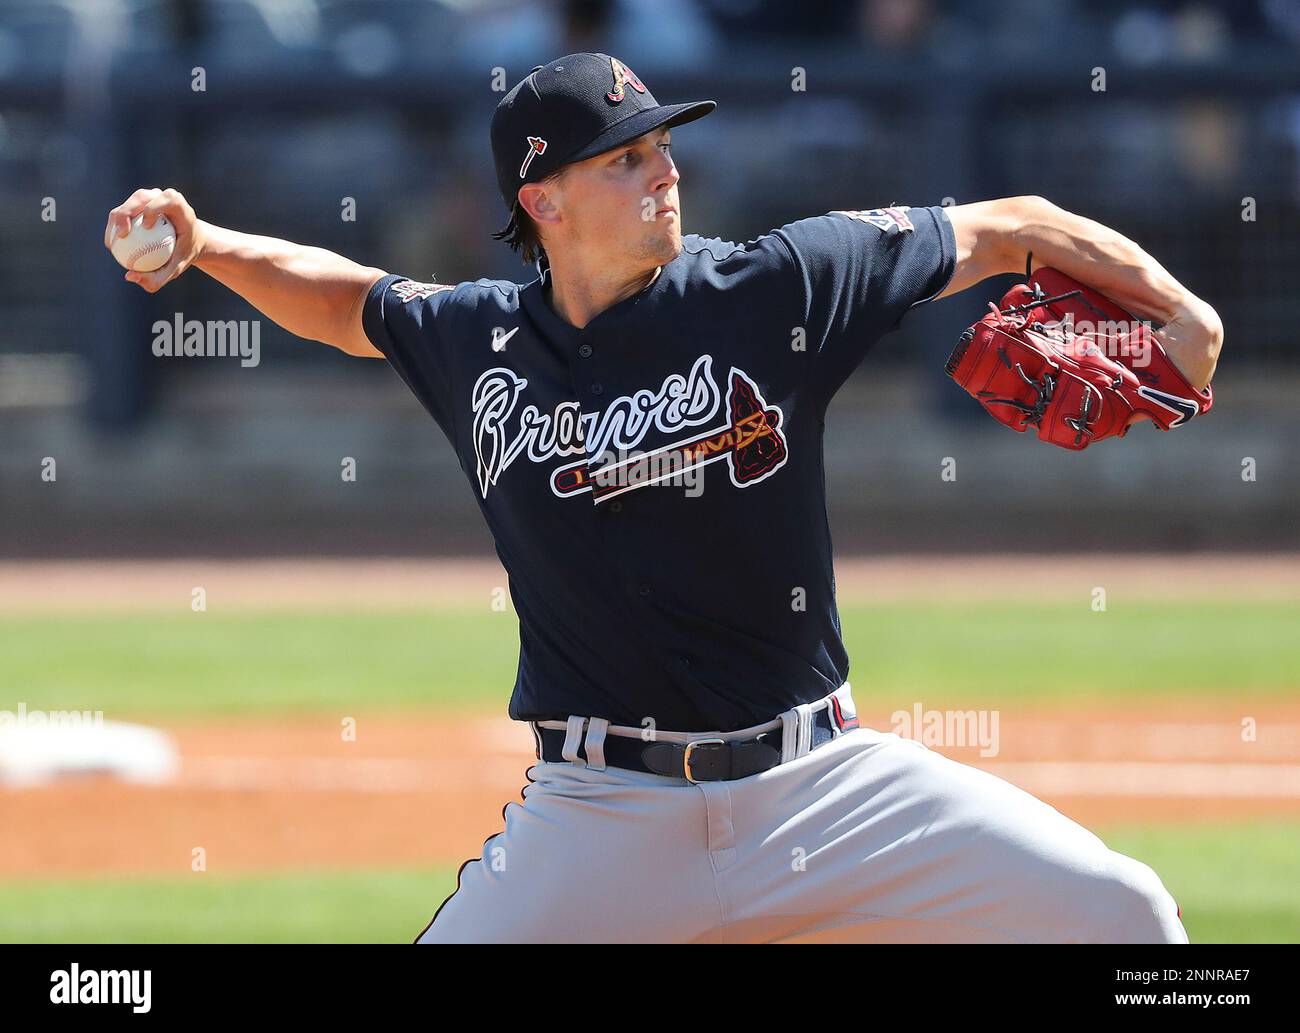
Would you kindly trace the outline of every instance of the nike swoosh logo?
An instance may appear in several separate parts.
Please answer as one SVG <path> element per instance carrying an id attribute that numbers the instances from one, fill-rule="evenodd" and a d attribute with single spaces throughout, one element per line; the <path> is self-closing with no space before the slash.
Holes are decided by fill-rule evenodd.
<path id="1" fill-rule="evenodd" d="M 492 340 L 492 346 L 493 350 L 499 352 L 504 350 L 506 344 L 514 334 L 518 332 L 519 327 L 517 326 L 504 334 L 494 329 Z"/>

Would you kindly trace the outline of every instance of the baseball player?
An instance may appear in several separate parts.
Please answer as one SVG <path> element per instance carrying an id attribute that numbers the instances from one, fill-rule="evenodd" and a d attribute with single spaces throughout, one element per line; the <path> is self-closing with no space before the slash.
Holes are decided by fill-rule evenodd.
<path id="1" fill-rule="evenodd" d="M 419 283 L 324 251 L 206 224 L 175 190 L 139 190 L 109 215 L 105 244 L 139 212 L 173 221 L 178 246 L 162 270 L 125 277 L 152 292 L 194 264 L 292 332 L 359 356 L 386 358 L 451 441 L 507 573 L 520 625 L 520 655 L 509 715 L 532 725 L 538 754 L 523 792 L 417 942 L 476 941 L 1187 941 L 1177 906 L 1155 873 L 1019 788 L 893 734 L 859 726 L 836 605 L 821 449 L 827 404 L 874 344 L 917 306 L 1027 265 L 1048 266 L 1159 322 L 1169 357 L 1198 391 L 1210 382 L 1223 335 L 1217 315 L 1136 245 L 1108 228 L 1028 196 L 957 206 L 838 211 L 794 222 L 742 244 L 686 233 L 672 131 L 713 111 L 713 101 L 660 105 L 634 71 L 610 55 L 581 52 L 535 68 L 500 101 L 490 129 L 498 183 L 510 219 L 498 235 L 538 270 L 530 282 Z"/>

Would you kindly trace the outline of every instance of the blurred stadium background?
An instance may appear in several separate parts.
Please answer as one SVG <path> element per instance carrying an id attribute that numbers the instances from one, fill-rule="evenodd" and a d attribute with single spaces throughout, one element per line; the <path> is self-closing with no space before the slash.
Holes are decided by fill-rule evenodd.
<path id="1" fill-rule="evenodd" d="M 532 276 L 490 233 L 504 221 L 490 165 L 486 126 L 499 95 L 535 65 L 576 49 L 612 52 L 632 66 L 661 101 L 712 96 L 720 111 L 676 136 L 686 230 L 740 241 L 827 209 L 951 203 L 1033 192 L 1124 231 L 1221 312 L 1227 332 L 1212 416 L 1174 435 L 1139 427 L 1127 440 L 1069 456 L 997 428 L 941 371 L 953 341 L 1006 285 L 995 282 L 919 310 L 869 358 L 832 407 L 825 462 L 855 686 L 881 720 L 914 704 L 999 709 L 1004 743 L 1006 774 L 1157 868 L 1181 902 L 1194 939 L 1300 939 L 1294 872 L 1300 853 L 1300 462 L 1296 448 L 1300 342 L 1292 313 L 1300 266 L 1300 6 L 1292 0 L 804 0 L 623 0 L 517 3 L 476 0 L 5 0 L 0 10 L 0 714 L 78 708 L 165 731 L 161 776 L 145 786 L 120 779 L 145 745 L 38 746 L 40 777 L 0 788 L 0 939 L 406 939 L 417 933 L 521 783 L 528 746 L 501 717 L 513 675 L 515 628 L 490 602 L 503 579 L 450 447 L 385 363 L 356 361 L 263 324 L 261 365 L 155 359 L 148 348 L 155 319 L 254 319 L 242 300 L 196 271 L 151 297 L 129 286 L 100 244 L 107 212 L 137 186 L 177 186 L 206 221 L 317 245 L 421 280 Z M 193 587 L 209 589 L 208 612 L 191 610 Z M 357 482 L 340 480 L 342 457 L 356 458 Z M 1089 605 L 1099 585 L 1112 601 L 1104 614 Z M 943 458 L 957 459 L 957 481 L 940 480 Z M 339 739 L 344 719 L 357 719 L 357 742 Z"/>

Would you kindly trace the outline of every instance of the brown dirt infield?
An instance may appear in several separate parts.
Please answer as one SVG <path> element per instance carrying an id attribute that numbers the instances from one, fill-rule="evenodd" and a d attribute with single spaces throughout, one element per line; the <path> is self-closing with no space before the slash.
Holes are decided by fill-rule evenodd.
<path id="1" fill-rule="evenodd" d="M 203 847 L 209 872 L 455 863 L 478 853 L 484 839 L 500 830 L 502 806 L 518 797 L 533 753 L 527 727 L 501 719 L 438 717 L 358 717 L 356 742 L 341 742 L 337 719 L 264 719 L 167 725 L 180 748 L 183 766 L 173 785 L 130 785 L 100 776 L 32 788 L 0 790 L 0 821 L 12 834 L 0 839 L 0 877 L 185 873 L 195 847 Z M 1258 723 L 1257 741 L 1242 742 L 1239 705 L 1001 715 L 997 756 L 983 758 L 979 746 L 936 746 L 940 753 L 993 770 L 1089 826 L 1115 821 L 1188 821 L 1275 815 L 1300 819 L 1300 705 L 1270 705 L 1249 710 Z M 888 712 L 865 713 L 867 724 L 890 728 Z"/>
<path id="2" fill-rule="evenodd" d="M 491 597 L 492 591 L 506 584 L 506 575 L 496 559 L 450 558 L 299 560 L 224 560 L 195 558 L 163 561 L 0 561 L 0 613 L 163 608 L 188 605 L 192 586 L 203 585 L 210 599 L 221 599 L 226 606 L 305 608 L 374 605 L 469 606 Z M 1086 598 L 1094 585 L 1105 585 L 1113 598 L 1183 599 L 1189 591 L 1208 598 L 1300 599 L 1300 554 L 1267 554 L 1113 555 L 1029 556 L 1025 555 L 857 557 L 836 559 L 837 592 L 842 601 L 922 600 L 939 602 L 1006 598 L 1011 590 L 1021 600 Z"/>

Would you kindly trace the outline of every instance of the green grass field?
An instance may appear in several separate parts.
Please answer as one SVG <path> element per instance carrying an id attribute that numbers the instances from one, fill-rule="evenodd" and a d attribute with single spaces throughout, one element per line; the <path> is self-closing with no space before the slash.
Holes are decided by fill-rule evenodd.
<path id="1" fill-rule="evenodd" d="M 503 712 L 514 674 L 518 630 L 510 612 L 371 610 L 300 613 L 100 614 L 0 618 L 0 690 L 31 709 L 101 709 L 107 716 L 158 720 L 255 714 L 478 707 Z M 1084 600 L 1077 604 L 849 605 L 841 612 L 859 698 L 923 700 L 927 706 L 1142 702 L 1149 699 L 1296 699 L 1300 692 L 1300 602 L 1113 602 L 1106 613 L 1093 612 Z M 202 874 L 179 880 L 21 881 L 0 885 L 0 941 L 410 941 L 455 882 L 453 870 L 391 870 L 219 878 Z M 1300 822 L 1159 826 L 1097 829 L 1110 846 L 1152 864 L 1180 903 L 1193 941 L 1300 941 L 1300 901 L 1294 872 L 1300 867 Z"/>
<path id="2" fill-rule="evenodd" d="M 455 885 L 455 867 L 443 870 L 351 871 L 327 874 L 299 872 L 261 876 L 211 877 L 205 874 L 162 879 L 82 880 L 23 882 L 0 885 L 0 942 L 234 942 L 257 943 L 298 942 L 411 942 Z"/>
<path id="3" fill-rule="evenodd" d="M 331 711 L 363 702 L 370 708 L 469 706 L 504 709 L 513 680 L 518 643 L 515 619 L 509 612 L 369 610 L 362 613 L 154 614 L 12 617 L 0 619 L 0 683 L 34 709 L 104 710 L 105 715 L 163 717 L 182 715 Z M 1085 601 L 1078 604 L 1007 604 L 846 606 L 841 615 L 856 685 L 878 698 L 924 699 L 927 705 L 1133 700 L 1148 697 L 1298 696 L 1300 690 L 1300 602 L 1115 603 L 1104 613 L 1094 613 Z"/>
<path id="4" fill-rule="evenodd" d="M 1111 848 L 1144 861 L 1152 867 L 1181 906 L 1183 921 L 1192 942 L 1243 942 L 1300 943 L 1300 893 L 1297 889 L 1297 870 L 1300 865 L 1300 821 L 1259 821 L 1227 824 L 1129 826 L 1095 830 Z"/>
<path id="5" fill-rule="evenodd" d="M 164 880 L 24 882 L 0 886 L 0 942 L 410 942 L 456 883 L 454 869 L 447 870 L 281 874 L 259 877 L 222 878 L 200 875 Z M 1300 823 L 1242 823 L 1225 825 L 1120 827 L 1098 830 L 1108 846 L 1150 863 L 1182 906 L 1184 923 L 1193 943 L 1300 942 L 1300 895 L 1296 894 L 1295 869 Z"/>

